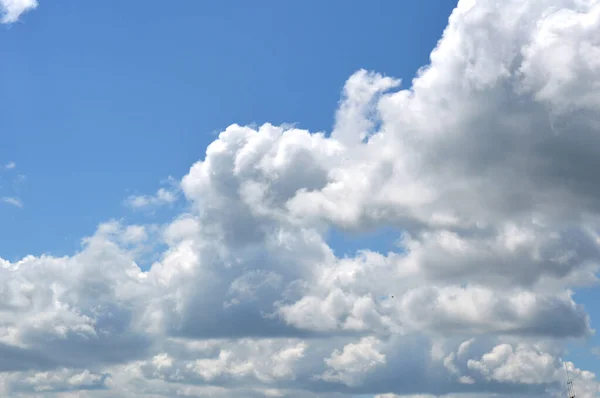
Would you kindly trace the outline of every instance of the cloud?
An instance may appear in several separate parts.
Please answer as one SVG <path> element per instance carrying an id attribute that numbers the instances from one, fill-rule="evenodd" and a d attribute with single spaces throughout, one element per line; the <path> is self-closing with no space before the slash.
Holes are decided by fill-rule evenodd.
<path id="1" fill-rule="evenodd" d="M 174 203 L 177 199 L 177 192 L 171 191 L 164 188 L 160 188 L 155 195 L 138 195 L 140 196 L 133 195 L 128 197 L 125 202 L 127 206 L 136 209 L 152 208 L 160 206 Z"/>
<path id="2" fill-rule="evenodd" d="M 11 391 L 23 394 L 29 394 L 42 392 L 46 394 L 55 393 L 66 393 L 71 392 L 100 390 L 105 389 L 108 375 L 104 374 L 98 374 L 85 370 L 80 372 L 67 369 L 59 369 L 61 370 L 46 372 L 31 372 L 18 378 L 9 378 L 8 381 Z"/>
<path id="3" fill-rule="evenodd" d="M 13 192 L 11 193 L 8 192 L 4 193 L 4 196 L 0 197 L 0 202 L 1 202 L 17 207 L 22 208 L 23 204 L 22 200 L 18 196 L 18 185 L 22 183 L 25 179 L 25 175 L 18 175 L 17 177 L 12 179 L 12 187 Z M 16 163 L 11 161 L 0 167 L 0 171 L 4 170 L 9 172 L 16 169 Z M 4 184 L 0 184 L 0 189 L 7 188 Z M 2 178 L 0 177 L 0 183 Z"/>
<path id="4" fill-rule="evenodd" d="M 351 343 L 345 346 L 342 351 L 336 350 L 332 353 L 330 357 L 324 359 L 328 368 L 321 377 L 327 381 L 340 382 L 349 386 L 360 385 L 362 379 L 366 374 L 375 370 L 377 366 L 385 365 L 386 361 L 385 355 L 378 351 L 376 346 L 380 343 L 375 337 L 367 337 L 362 339 L 357 343 Z"/>
<path id="5" fill-rule="evenodd" d="M 21 208 L 23 207 L 23 204 L 20 199 L 19 199 L 15 197 L 3 197 L 2 199 L 1 197 L 2 202 L 6 203 L 13 206 Z"/>
<path id="6" fill-rule="evenodd" d="M 518 382 L 528 384 L 540 384 L 553 380 L 560 381 L 562 376 L 557 370 L 558 369 L 555 358 L 547 353 L 539 352 L 533 350 L 529 347 L 521 346 L 514 348 L 508 344 L 503 344 L 495 347 L 488 353 L 484 354 L 480 360 L 470 359 L 467 364 L 468 368 L 481 374 L 489 380 L 493 380 L 501 382 Z M 555 376 L 559 373 L 559 377 Z"/>
<path id="7" fill-rule="evenodd" d="M 33 9 L 37 8 L 38 4 L 37 0 L 0 0 L 0 15 L 1 17 L 0 22 L 6 24 L 17 22 L 22 14 Z"/>
<path id="8" fill-rule="evenodd" d="M 9 396 L 25 391 L 51 391 L 48 395 L 77 391 L 90 397 L 183 396 L 242 396 L 347 397 L 369 394 L 381 397 L 412 396 L 559 396 L 565 362 L 560 359 L 568 342 L 593 334 L 588 313 L 573 299 L 575 289 L 596 284 L 600 253 L 600 193 L 595 189 L 600 146 L 597 54 L 600 47 L 593 33 L 599 30 L 600 2 L 588 0 L 462 1 L 458 5 L 428 64 L 405 90 L 397 79 L 362 70 L 348 78 L 331 135 L 269 124 L 255 128 L 233 124 L 224 130 L 177 185 L 177 191 L 162 189 L 152 196 L 130 197 L 127 202 L 137 208 L 173 203 L 180 191 L 187 204 L 183 213 L 164 226 L 128 225 L 114 221 L 101 224 L 77 253 L 67 257 L 29 256 L 17 262 L 0 261 L 0 371 L 0 392 Z M 360 233 L 383 227 L 397 232 L 398 249 L 384 254 L 365 248 L 354 255 L 338 258 L 326 240 L 331 229 Z M 600 387 L 594 374 L 567 362 L 580 397 L 595 397 Z M 143 254 L 153 253 L 154 263 L 142 271 Z"/>

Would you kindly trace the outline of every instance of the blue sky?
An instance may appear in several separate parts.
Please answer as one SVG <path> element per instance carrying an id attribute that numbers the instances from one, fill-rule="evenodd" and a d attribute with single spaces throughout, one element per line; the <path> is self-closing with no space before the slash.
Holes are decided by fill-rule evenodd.
<path id="1" fill-rule="evenodd" d="M 191 213 L 200 226 L 218 220 L 218 226 L 228 226 L 230 216 L 222 214 L 220 186 L 202 187 L 200 173 L 189 168 L 204 157 L 207 147 L 216 140 L 224 146 L 231 144 L 218 134 L 233 123 L 254 126 L 291 124 L 314 133 L 323 131 L 329 137 L 320 143 L 324 147 L 333 141 L 346 143 L 341 121 L 347 118 L 352 126 L 371 117 L 367 110 L 350 110 L 360 115 L 343 115 L 344 104 L 362 101 L 358 88 L 342 100 L 342 90 L 352 88 L 353 77 L 361 89 L 379 84 L 394 89 L 394 85 L 384 78 L 355 74 L 360 68 L 403 80 L 402 88 L 409 88 L 419 68 L 430 63 L 430 54 L 437 44 L 458 1 L 445 0 L 391 1 L 273 1 L 182 1 L 166 4 L 162 1 L 40 1 L 39 7 L 26 13 L 16 23 L 0 24 L 0 219 L 0 260 L 15 262 L 29 255 L 71 256 L 82 248 L 82 238 L 94 235 L 96 239 L 105 239 L 97 230 L 99 224 L 118 219 L 124 225 L 168 224 L 172 230 L 181 226 L 172 220 L 183 212 Z M 442 284 L 480 283 L 506 300 L 486 313 L 485 304 L 474 303 L 479 317 L 498 309 L 501 316 L 508 305 L 547 304 L 540 313 L 549 316 L 548 307 L 557 310 L 556 320 L 545 323 L 551 329 L 564 319 L 578 321 L 580 313 L 567 297 L 570 285 L 576 286 L 573 298 L 590 315 L 592 329 L 600 318 L 599 294 L 596 286 L 581 288 L 580 281 L 589 278 L 587 264 L 600 259 L 600 255 L 588 247 L 589 241 L 577 234 L 572 242 L 568 231 L 586 229 L 577 223 L 576 200 L 590 194 L 592 205 L 600 195 L 577 189 L 590 183 L 577 167 L 565 168 L 559 150 L 570 145 L 564 135 L 550 142 L 537 130 L 524 130 L 532 141 L 511 141 L 517 134 L 506 133 L 505 140 L 495 138 L 506 132 L 510 118 L 531 117 L 531 126 L 544 126 L 548 118 L 538 110 L 555 105 L 552 99 L 562 98 L 577 106 L 581 105 L 568 95 L 584 88 L 575 77 L 570 83 L 560 79 L 559 67 L 582 71 L 566 61 L 545 74 L 540 72 L 548 62 L 535 63 L 535 56 L 560 47 L 529 52 L 533 73 L 524 67 L 508 74 L 531 74 L 528 89 L 542 76 L 551 82 L 538 91 L 551 99 L 516 90 L 506 94 L 502 85 L 488 79 L 508 56 L 503 50 L 513 45 L 536 50 L 535 33 L 523 38 L 507 20 L 512 4 L 495 7 L 493 1 L 481 0 L 469 15 L 469 1 L 463 0 L 464 16 L 450 21 L 457 35 L 447 40 L 432 68 L 433 72 L 421 80 L 419 95 L 402 97 L 401 92 L 378 103 L 384 110 L 375 124 L 384 138 L 391 130 L 402 138 L 365 152 L 349 152 L 350 173 L 362 173 L 361 164 L 370 167 L 365 175 L 376 181 L 376 172 L 389 169 L 399 185 L 387 184 L 380 191 L 382 196 L 397 194 L 399 202 L 381 200 L 376 191 L 354 198 L 354 183 L 344 187 L 348 203 L 366 211 L 358 217 L 345 219 L 344 203 L 339 203 L 325 216 L 309 206 L 338 198 L 321 186 L 315 195 L 297 203 L 294 211 L 325 219 L 331 229 L 325 240 L 337 258 L 317 257 L 318 244 L 292 256 L 290 269 L 301 268 L 300 256 L 319 258 L 312 263 L 335 270 L 344 269 L 343 258 L 356 267 L 351 275 L 364 272 L 365 285 L 347 294 L 354 299 L 375 286 L 387 289 L 373 293 L 379 298 L 396 293 L 401 302 L 402 279 L 396 280 L 375 268 L 360 270 L 360 250 L 366 249 L 386 255 L 389 251 L 403 251 L 398 242 L 403 222 L 412 222 L 414 257 L 406 261 L 404 270 L 422 261 L 425 269 L 409 288 L 424 288 L 420 295 L 406 293 L 406 300 L 426 299 L 447 294 L 453 302 L 457 293 Z M 524 206 L 522 197 L 538 200 L 562 239 L 555 253 L 550 238 L 528 237 L 528 231 L 555 233 L 522 222 L 518 207 Z M 568 357 L 579 367 L 599 374 L 598 356 L 592 355 L 592 348 L 600 345 L 600 339 L 594 336 L 568 343 Z M 166 196 L 186 174 L 190 181 L 182 186 L 189 198 L 164 199 L 170 204 L 145 210 L 129 207 L 127 198 L 153 194 L 163 187 Z M 516 244 L 535 244 L 549 260 L 536 262 L 506 243 L 506 252 L 495 251 L 495 244 L 505 238 L 500 232 L 515 225 L 527 225 L 514 233 Z M 425 232 L 425 218 L 434 223 L 438 215 L 454 217 L 452 209 L 465 220 L 451 237 Z M 568 281 L 555 282 L 554 259 L 573 249 L 582 260 Z M 318 360 L 337 372 L 331 377 L 346 380 L 334 363 L 353 359 L 351 342 L 339 339 L 338 353 Z M 531 309 L 531 317 L 515 320 L 515 333 L 526 342 L 539 318 L 535 308 L 513 312 L 517 318 Z M 507 275 L 512 270 L 527 267 L 547 271 L 550 279 L 528 286 L 535 296 L 528 300 L 526 276 Z M 311 280 L 316 287 L 296 302 L 305 304 L 306 298 L 321 300 L 319 308 L 333 308 L 344 300 L 318 296 L 328 289 Z M 478 217 L 485 217 L 497 227 L 498 238 L 487 240 L 482 230 L 463 227 Z M 418 317 L 407 318 L 429 330 L 447 319 L 440 315 L 427 317 L 427 310 Z M 504 335 L 506 325 L 485 327 L 475 321 L 465 333 L 482 328 L 511 342 L 512 332 Z M 450 194 L 430 207 L 413 204 L 432 191 Z M 205 218 L 197 204 L 214 194 L 215 218 Z M 259 260 L 231 243 L 231 258 L 246 260 L 249 268 Z M 483 354 L 495 348 L 484 338 L 471 347 L 484 367 Z M 533 7 L 520 9 L 522 21 L 548 21 Z M 290 314 L 299 308 L 289 304 L 286 322 L 299 330 L 308 326 L 294 324 L 308 319 Z M 437 122 L 451 128 L 444 133 L 452 138 L 433 143 L 426 141 L 438 132 Z M 474 116 L 472 120 L 485 120 L 487 125 L 448 116 L 449 109 Z M 370 362 L 378 362 L 378 340 L 359 340 L 374 353 Z M 404 350 L 413 340 L 388 349 L 387 357 L 407 355 Z M 507 279 L 524 298 L 517 304 L 502 282 Z M 154 246 L 154 259 L 167 269 L 168 258 L 159 258 L 167 245 Z M 483 181 L 474 195 L 455 194 L 462 187 Z M 447 263 L 459 273 L 468 268 L 460 282 L 439 266 Z M 235 291 L 241 282 L 224 271 L 223 283 Z M 279 275 L 270 281 L 270 262 L 265 260 L 264 284 L 277 284 Z M 526 0 L 527 5 L 544 5 L 549 11 L 554 0 Z M 390 148 L 414 148 L 414 160 L 409 153 L 389 154 Z M 451 339 L 443 342 L 460 357 L 459 342 Z M 388 385 L 384 374 L 371 380 L 369 385 Z M 349 384 L 345 391 L 365 392 L 369 388 Z M 377 211 L 388 214 L 394 227 L 378 218 Z M 553 196 L 565 198 L 562 204 L 542 202 Z M 416 131 L 422 141 L 407 139 L 406 131 Z M 442 378 L 437 391 L 447 389 L 451 382 Z M 315 164 L 327 157 L 313 150 Z M 491 388 L 511 389 L 492 379 Z M 510 177 L 505 180 L 492 171 L 496 167 Z M 590 230 L 600 230 L 600 224 L 590 218 Z M 205 328 L 178 332 L 202 335 Z M 435 191 L 447 183 L 458 190 Z M 581 134 L 584 140 L 598 131 L 590 129 Z M 296 288 L 295 281 L 289 281 L 285 295 Z M 471 87 L 487 87 L 490 93 L 485 95 Z M 526 103 L 520 110 L 513 109 L 517 99 Z M 359 232 L 341 233 L 344 224 Z M 465 67 L 454 67 L 461 57 L 466 58 Z M 512 27 L 498 33 L 496 23 Z M 465 362 L 458 365 L 461 371 L 472 371 Z M 456 327 L 461 321 L 449 320 L 446 327 Z M 279 175 L 299 176 L 282 168 Z M 563 34 L 568 43 L 581 43 L 567 35 Z M 333 167 L 330 158 L 318 167 Z M 564 213 L 573 225 L 562 225 Z M 306 274 L 316 275 L 323 270 L 317 267 Z M 89 369 L 100 372 L 103 367 L 90 364 Z M 240 218 L 238 229 L 250 228 Z M 589 214 L 597 214 L 597 207 L 589 205 Z M 157 265 L 157 279 L 166 278 Z M 562 115 L 567 126 L 573 115 Z M 238 325 L 225 320 L 225 329 Z M 465 252 L 474 253 L 473 258 L 461 257 Z M 503 156 L 515 163 L 496 161 Z M 397 306 L 412 314 L 405 303 Z M 221 170 L 205 167 L 217 176 Z M 197 258 L 209 257 L 198 249 Z M 133 237 L 125 229 L 117 234 Z M 387 361 L 403 366 L 398 358 Z M 456 236 L 465 240 L 453 246 Z M 499 93 L 512 96 L 507 102 Z M 534 168 L 540 164 L 547 165 L 544 170 Z M 5 343 L 0 332 L 0 350 Z M 591 152 L 600 146 L 590 143 Z M 579 158 L 590 154 L 582 149 Z M 531 154 L 517 148 L 531 148 Z M 147 264 L 140 262 L 144 271 L 148 271 Z M 181 249 L 173 243 L 169 250 Z M 600 111 L 594 102 L 592 112 Z M 304 181 L 300 170 L 298 184 Z M 475 297 L 488 297 L 479 291 Z M 420 193 L 415 200 L 410 192 Z M 571 187 L 569 179 L 578 179 Z M 566 169 L 572 176 L 561 175 Z M 532 214 L 539 209 L 525 209 Z M 284 282 L 289 275 L 282 271 Z M 546 337 L 557 337 L 552 331 Z M 436 350 L 435 343 L 427 352 Z M 210 284 L 203 288 L 212 292 Z M 492 316 L 487 324 L 495 324 Z"/>

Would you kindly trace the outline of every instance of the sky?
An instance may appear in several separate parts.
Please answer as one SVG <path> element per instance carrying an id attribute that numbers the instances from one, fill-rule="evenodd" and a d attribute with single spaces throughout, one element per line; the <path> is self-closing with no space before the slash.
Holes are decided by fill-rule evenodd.
<path id="1" fill-rule="evenodd" d="M 597 274 L 600 262 L 600 197 L 595 172 L 600 164 L 600 0 L 555 0 L 287 1 L 164 2 L 155 0 L 119 2 L 91 1 L 0 0 L 0 395 L 15 397 L 294 397 L 305 398 L 564 397 L 567 368 L 579 398 L 600 395 L 600 342 L 595 331 L 600 314 Z"/>

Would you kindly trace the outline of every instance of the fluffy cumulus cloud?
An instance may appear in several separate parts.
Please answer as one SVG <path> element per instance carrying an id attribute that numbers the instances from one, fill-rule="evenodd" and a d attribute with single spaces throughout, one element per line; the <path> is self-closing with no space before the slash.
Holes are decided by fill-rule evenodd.
<path id="1" fill-rule="evenodd" d="M 6 24 L 17 22 L 22 14 L 30 10 L 35 9 L 38 5 L 37 0 L 0 0 L 0 22 Z"/>
<path id="2" fill-rule="evenodd" d="M 225 129 L 177 185 L 189 206 L 171 222 L 162 226 L 126 225 L 113 221 L 101 225 L 78 253 L 68 257 L 27 257 L 17 262 L 0 261 L 0 396 L 109 397 L 349 397 L 367 394 L 381 398 L 418 397 L 562 396 L 566 367 L 572 375 L 579 397 L 594 397 L 600 390 L 595 374 L 562 360 L 568 340 L 584 339 L 594 333 L 588 315 L 572 294 L 578 288 L 596 284 L 600 255 L 600 197 L 596 174 L 600 160 L 600 0 L 460 0 L 429 62 L 403 90 L 400 80 L 361 70 L 348 78 L 330 135 L 268 124 L 255 128 L 233 125 Z M 384 227 L 397 232 L 398 248 L 386 254 L 365 249 L 340 259 L 326 241 L 331 229 L 359 233 Z M 130 199 L 138 207 L 173 202 L 176 198 L 159 191 L 157 195 Z M 139 267 L 153 253 L 151 267 Z"/>

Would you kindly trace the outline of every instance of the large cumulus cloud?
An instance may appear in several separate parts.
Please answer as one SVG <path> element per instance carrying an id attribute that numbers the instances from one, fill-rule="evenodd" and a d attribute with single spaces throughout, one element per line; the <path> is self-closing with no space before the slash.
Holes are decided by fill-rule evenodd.
<path id="1" fill-rule="evenodd" d="M 16 263 L 0 261 L 0 386 L 4 393 L 49 396 L 283 396 L 306 397 L 376 394 L 380 397 L 506 394 L 513 397 L 559 395 L 565 366 L 571 370 L 581 397 L 596 395 L 600 390 L 593 374 L 561 360 L 566 342 L 593 334 L 589 316 L 573 298 L 574 289 L 596 283 L 599 257 L 599 193 L 595 183 L 600 143 L 600 44 L 594 33 L 600 31 L 600 2 L 590 0 L 460 1 L 430 60 L 406 90 L 397 79 L 361 70 L 347 80 L 331 134 L 315 133 L 285 126 L 228 126 L 178 184 L 190 206 L 166 226 L 133 226 L 114 221 L 102 224 L 78 254 L 66 258 L 28 257 Z M 384 254 L 366 248 L 353 256 L 337 257 L 326 241 L 331 228 L 358 233 L 383 227 L 397 232 L 397 249 Z M 144 272 L 137 264 L 150 253 L 157 260 Z"/>

